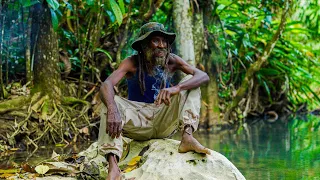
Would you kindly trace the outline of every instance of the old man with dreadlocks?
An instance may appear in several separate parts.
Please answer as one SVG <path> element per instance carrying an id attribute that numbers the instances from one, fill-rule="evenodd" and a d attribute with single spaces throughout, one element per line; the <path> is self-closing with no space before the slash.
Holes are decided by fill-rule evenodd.
<path id="1" fill-rule="evenodd" d="M 167 31 L 161 23 L 151 22 L 141 26 L 139 37 L 132 43 L 132 48 L 136 50 L 137 54 L 124 59 L 117 69 L 102 84 L 100 92 L 102 101 L 105 105 L 102 109 L 99 136 L 98 142 L 99 146 L 99 151 L 105 155 L 109 164 L 109 170 L 107 179 L 120 179 L 120 170 L 117 164 L 122 155 L 123 149 L 123 143 L 122 136 L 128 137 L 137 140 L 146 140 L 158 138 L 166 138 L 175 133 L 177 129 L 182 130 L 182 140 L 177 152 L 184 153 L 190 151 L 194 151 L 200 153 L 210 154 L 209 150 L 201 145 L 191 134 L 197 130 L 199 120 L 200 102 L 200 90 L 199 86 L 204 83 L 208 82 L 209 78 L 206 73 L 190 65 L 178 56 L 170 52 L 170 47 L 175 39 L 176 35 Z M 128 99 L 123 98 L 115 95 L 113 87 L 125 76 L 126 77 L 128 86 Z M 170 81 L 173 74 L 177 69 L 188 75 L 177 85 L 170 87 Z"/>

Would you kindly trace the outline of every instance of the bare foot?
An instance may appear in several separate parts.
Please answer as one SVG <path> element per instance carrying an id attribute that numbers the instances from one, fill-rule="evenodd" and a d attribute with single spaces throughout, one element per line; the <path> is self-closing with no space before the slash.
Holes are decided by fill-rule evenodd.
<path id="1" fill-rule="evenodd" d="M 109 167 L 108 171 L 108 175 L 106 179 L 107 180 L 121 180 L 121 172 L 119 166 L 118 168 L 116 157 L 113 155 L 109 155 L 111 156 L 108 156 Z"/>
<path id="2" fill-rule="evenodd" d="M 211 154 L 208 148 L 206 148 L 199 143 L 191 134 L 184 133 L 182 137 L 182 139 L 179 147 L 178 150 L 179 153 L 185 153 L 190 151 L 194 151 L 198 153 L 202 153 L 210 155 Z"/>

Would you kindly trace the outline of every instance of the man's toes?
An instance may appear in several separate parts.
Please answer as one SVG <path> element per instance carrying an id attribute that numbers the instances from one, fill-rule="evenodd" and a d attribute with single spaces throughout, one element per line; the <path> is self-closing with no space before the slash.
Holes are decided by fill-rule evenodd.
<path id="1" fill-rule="evenodd" d="M 204 151 L 205 154 L 211 155 L 211 153 L 209 149 L 207 148 L 205 148 Z"/>
<path id="2" fill-rule="evenodd" d="M 202 146 L 199 147 L 199 146 L 194 150 L 198 153 L 201 153 L 211 155 L 211 153 L 209 149 Z"/>

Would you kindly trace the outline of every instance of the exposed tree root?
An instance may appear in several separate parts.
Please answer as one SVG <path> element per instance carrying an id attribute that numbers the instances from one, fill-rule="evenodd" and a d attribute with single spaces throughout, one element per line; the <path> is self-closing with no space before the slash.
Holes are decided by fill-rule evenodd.
<path id="1" fill-rule="evenodd" d="M 7 130 L 0 130 L 0 139 L 1 145 L 8 145 L 12 147 L 16 146 L 21 143 L 27 146 L 31 145 L 31 148 L 37 150 L 38 146 L 45 144 L 60 143 L 67 144 L 74 143 L 77 141 L 81 141 L 81 137 L 80 133 L 84 133 L 79 130 L 85 127 L 90 127 L 91 122 L 88 116 L 88 111 L 91 107 L 90 103 L 84 100 L 71 97 L 63 97 L 60 103 L 52 99 L 47 95 L 41 95 L 38 93 L 28 97 L 22 96 L 16 99 L 7 101 L 0 103 L 0 114 L 5 117 L 5 121 L 0 119 L 0 123 L 4 123 L 3 127 L 7 127 Z M 80 123 L 82 126 L 78 127 Z"/>
<path id="2" fill-rule="evenodd" d="M 5 113 L 21 109 L 22 107 L 26 105 L 25 102 L 28 102 L 30 98 L 25 96 L 20 96 L 14 99 L 8 100 L 0 103 L 0 114 L 5 114 Z"/>

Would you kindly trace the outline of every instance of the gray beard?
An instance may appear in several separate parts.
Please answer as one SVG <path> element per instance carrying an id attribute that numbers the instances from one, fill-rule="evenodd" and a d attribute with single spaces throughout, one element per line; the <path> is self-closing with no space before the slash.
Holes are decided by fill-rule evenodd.
<path id="1" fill-rule="evenodd" d="M 155 51 L 159 50 L 157 49 L 153 51 L 154 50 L 152 50 L 148 47 L 146 47 L 145 56 L 147 63 L 151 65 L 152 67 L 152 68 L 156 66 L 159 66 L 164 67 L 165 65 L 166 56 L 162 57 L 154 57 L 154 55 Z M 166 51 L 168 50 L 163 50 Z"/>
<path id="2" fill-rule="evenodd" d="M 164 67 L 165 65 L 165 63 L 166 57 L 155 57 L 155 66 L 159 66 Z"/>

